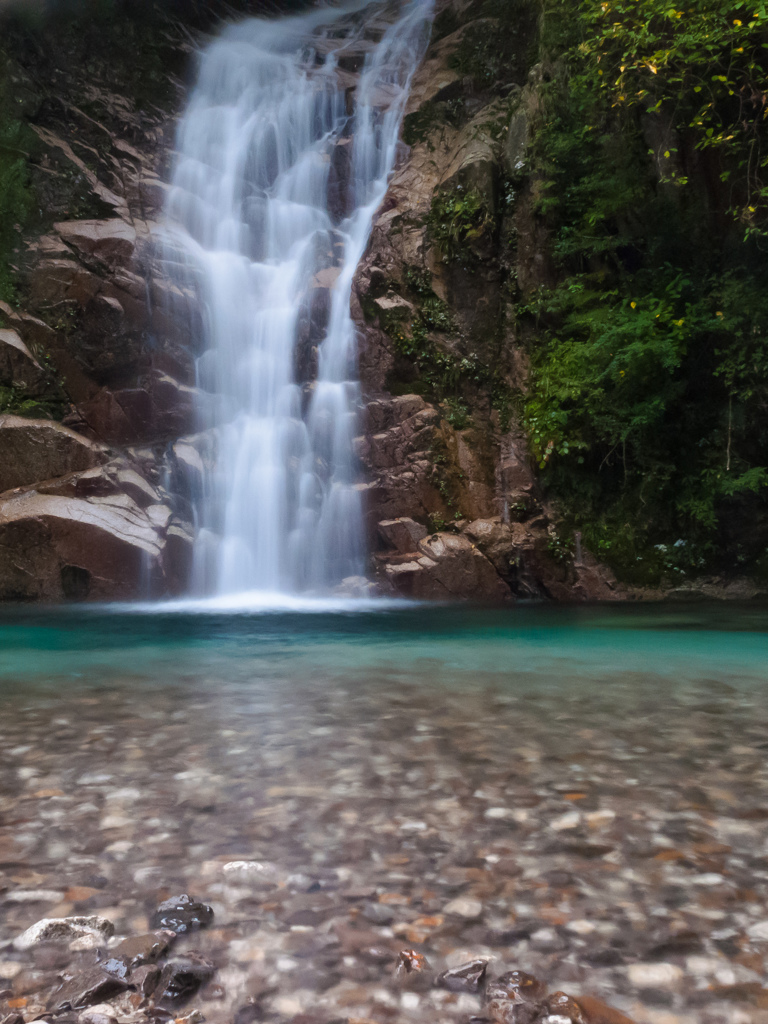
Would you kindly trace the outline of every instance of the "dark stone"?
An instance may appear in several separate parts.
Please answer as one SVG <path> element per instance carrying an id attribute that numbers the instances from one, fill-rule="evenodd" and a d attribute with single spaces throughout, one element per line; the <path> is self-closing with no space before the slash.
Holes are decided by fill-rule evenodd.
<path id="1" fill-rule="evenodd" d="M 167 900 L 160 904 L 152 918 L 151 927 L 167 929 L 176 933 L 182 933 L 207 926 L 213 918 L 213 911 L 211 907 L 201 902 L 196 901 L 186 893 Z"/>
<path id="2" fill-rule="evenodd" d="M 605 947 L 586 952 L 583 957 L 584 962 L 594 967 L 606 967 L 617 966 L 624 963 L 625 958 L 619 950 L 611 947 Z"/>
<path id="3" fill-rule="evenodd" d="M 25 1024 L 24 1018 L 20 1013 L 12 1012 L 3 1018 L 0 1024 Z"/>
<path id="4" fill-rule="evenodd" d="M 362 910 L 362 916 L 375 924 L 384 925 L 390 924 L 395 918 L 395 912 L 392 907 L 386 904 L 376 903 L 366 903 Z"/>
<path id="5" fill-rule="evenodd" d="M 214 964 L 200 953 L 190 951 L 185 955 L 172 959 L 164 966 L 156 992 L 156 1002 L 164 1004 L 180 1005 L 193 996 L 201 986 L 211 979 L 215 970 Z"/>
<path id="6" fill-rule="evenodd" d="M 128 987 L 127 982 L 106 971 L 100 965 L 86 970 L 70 980 L 66 981 L 53 997 L 53 1004 L 57 1010 L 73 1009 L 81 1009 L 94 1004 L 108 1000 Z"/>
<path id="7" fill-rule="evenodd" d="M 90 593 L 91 579 L 91 574 L 88 570 L 76 565 L 63 565 L 60 571 L 62 591 L 66 600 L 85 600 Z"/>
<path id="8" fill-rule="evenodd" d="M 148 933 L 130 937 L 125 939 L 116 946 L 112 952 L 115 957 L 125 958 L 131 967 L 135 968 L 142 964 L 154 962 L 166 953 L 176 937 L 176 931 L 165 930 Z"/>
<path id="9" fill-rule="evenodd" d="M 669 936 L 649 949 L 643 959 L 663 961 L 674 955 L 686 955 L 699 953 L 703 951 L 704 947 L 701 936 L 691 930 L 685 930 Z"/>
<path id="10" fill-rule="evenodd" d="M 144 996 L 149 996 L 154 992 L 160 982 L 161 972 L 159 967 L 155 964 L 142 964 L 134 969 L 130 975 L 130 984 L 140 993 Z"/>
<path id="11" fill-rule="evenodd" d="M 237 1010 L 234 1017 L 233 1024 L 251 1024 L 259 1018 L 261 1014 L 261 1010 L 257 1004 L 249 1002 Z"/>
<path id="12" fill-rule="evenodd" d="M 480 991 L 484 984 L 488 965 L 487 961 L 483 959 L 477 959 L 445 971 L 439 975 L 436 983 L 452 992 L 461 992 L 476 993 Z"/>

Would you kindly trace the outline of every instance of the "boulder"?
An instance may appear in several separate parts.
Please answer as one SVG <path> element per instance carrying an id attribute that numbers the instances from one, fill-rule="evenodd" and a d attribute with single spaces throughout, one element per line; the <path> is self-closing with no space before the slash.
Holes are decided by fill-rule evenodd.
<path id="1" fill-rule="evenodd" d="M 398 553 L 404 553 L 415 552 L 420 541 L 427 537 L 428 529 L 407 516 L 392 520 L 386 520 L 379 522 L 378 527 L 379 534 L 384 542 Z"/>
<path id="2" fill-rule="evenodd" d="M 108 220 L 83 220 L 60 222 L 54 225 L 59 235 L 67 245 L 82 255 L 93 258 L 110 267 L 129 264 L 133 256 L 137 240 L 137 231 L 132 225 L 121 219 L 116 218 Z"/>
<path id="3" fill-rule="evenodd" d="M 126 493 L 83 498 L 41 493 L 33 490 L 0 500 L 0 599 L 28 600 L 101 599 L 142 596 L 142 580 L 162 589 L 163 570 L 161 560 L 171 509 L 155 503 L 143 509 Z"/>
<path id="4" fill-rule="evenodd" d="M 9 414 L 0 415 L 0 448 L 2 455 L 0 462 L 0 493 L 16 488 L 102 465 L 108 460 L 104 447 L 85 438 L 61 424 L 46 420 L 33 420 Z"/>
<path id="5" fill-rule="evenodd" d="M 440 532 L 419 541 L 418 556 L 411 561 L 385 565 L 385 571 L 388 581 L 397 592 L 405 596 L 426 600 L 467 599 L 496 603 L 511 600 L 511 593 L 508 586 L 502 581 L 492 565 L 466 536 Z"/>

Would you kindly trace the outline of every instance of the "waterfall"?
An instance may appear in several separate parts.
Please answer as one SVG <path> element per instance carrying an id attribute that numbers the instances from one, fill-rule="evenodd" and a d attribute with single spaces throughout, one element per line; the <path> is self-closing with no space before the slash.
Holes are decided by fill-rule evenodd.
<path id="1" fill-rule="evenodd" d="M 256 590 L 287 594 L 323 592 L 364 571 L 366 551 L 359 472 L 352 449 L 362 400 L 356 370 L 356 333 L 349 311 L 352 280 L 395 163 L 399 130 L 410 82 L 427 43 L 433 0 L 358 2 L 271 21 L 254 18 L 228 27 L 202 54 L 199 78 L 181 122 L 166 215 L 169 234 L 167 261 L 180 292 L 192 291 L 203 309 L 201 351 L 197 362 L 201 429 L 214 428 L 216 456 L 193 500 L 196 522 L 192 590 L 196 595 L 232 595 Z"/>

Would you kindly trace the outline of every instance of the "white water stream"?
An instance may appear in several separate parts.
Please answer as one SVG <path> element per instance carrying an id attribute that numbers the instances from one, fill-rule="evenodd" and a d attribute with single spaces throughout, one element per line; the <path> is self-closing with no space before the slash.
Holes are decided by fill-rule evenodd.
<path id="1" fill-rule="evenodd" d="M 432 13 L 432 0 L 374 3 L 359 2 L 272 21 L 253 19 L 228 27 L 202 55 L 199 79 L 179 128 L 177 155 L 167 210 L 179 283 L 196 291 L 204 312 L 204 350 L 198 362 L 198 382 L 215 413 L 217 459 L 195 500 L 196 527 L 192 589 L 197 596 L 228 596 L 257 591 L 285 594 L 322 593 L 365 570 L 365 547 L 360 480 L 353 449 L 361 400 L 356 371 L 356 333 L 349 311 L 352 280 L 394 165 L 400 124 L 411 78 L 424 52 Z"/>

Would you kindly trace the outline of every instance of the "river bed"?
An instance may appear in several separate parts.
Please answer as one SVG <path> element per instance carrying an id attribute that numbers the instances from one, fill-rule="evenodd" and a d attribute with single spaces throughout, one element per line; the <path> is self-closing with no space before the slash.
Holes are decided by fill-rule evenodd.
<path id="1" fill-rule="evenodd" d="M 5 609 L 0 620 L 0 1020 L 5 1004 L 29 1022 L 51 1005 L 63 971 L 89 968 L 98 951 L 12 945 L 24 930 L 45 916 L 96 915 L 113 923 L 117 938 L 146 932 L 159 901 L 186 892 L 214 908 L 210 927 L 178 939 L 175 952 L 194 947 L 213 962 L 217 971 L 188 1004 L 213 1022 L 268 1020 L 465 1021 L 484 1014 L 481 996 L 393 977 L 398 952 L 420 951 L 435 972 L 477 957 L 489 957 L 490 972 L 517 967 L 572 995 L 596 996 L 638 1022 L 656 1024 L 749 1024 L 768 1021 L 768 772 L 768 609 L 754 605 L 480 609 L 386 605 L 364 609 L 318 606 L 227 615 L 203 606 L 161 609 Z M 145 1011 L 125 996 L 120 1021 Z"/>

